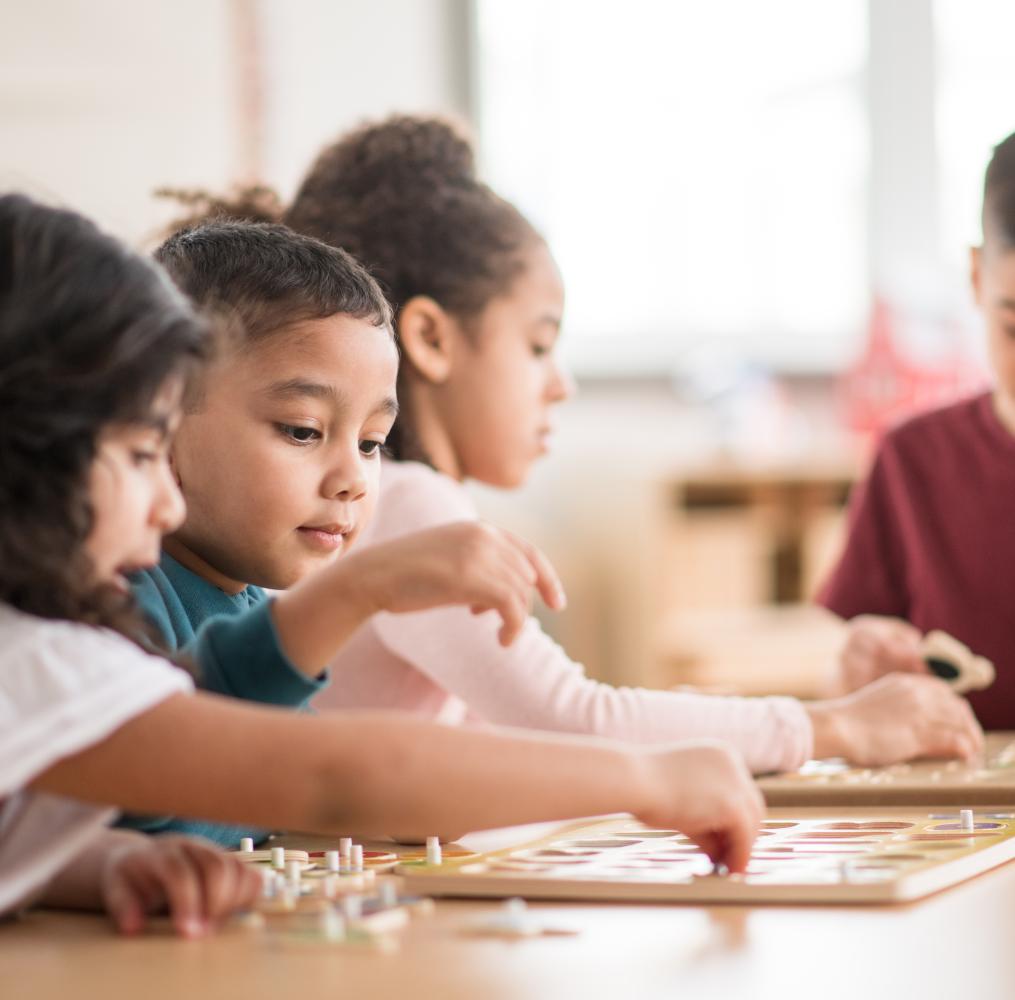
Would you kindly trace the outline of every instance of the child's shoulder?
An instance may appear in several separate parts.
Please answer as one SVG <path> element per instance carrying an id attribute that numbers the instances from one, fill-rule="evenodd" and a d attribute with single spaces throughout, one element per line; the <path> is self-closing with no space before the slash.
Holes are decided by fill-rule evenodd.
<path id="1" fill-rule="evenodd" d="M 65 620 L 41 618 L 0 602 L 0 678 L 16 685 L 20 678 L 34 678 L 34 683 L 49 683 L 72 688 L 84 687 L 100 677 L 122 675 L 143 680 L 155 674 L 164 674 L 176 680 L 187 676 L 160 657 L 149 654 L 125 637 L 109 629 Z M 182 686 L 187 688 L 188 682 L 183 680 Z"/>
<path id="2" fill-rule="evenodd" d="M 473 501 L 461 483 L 423 463 L 414 461 L 386 461 L 382 468 L 378 517 L 385 517 L 396 513 L 415 529 L 465 518 L 476 518 L 476 510 Z"/>
<path id="3" fill-rule="evenodd" d="M 57 760 L 95 744 L 130 719 L 170 697 L 193 690 L 189 676 L 163 659 L 147 654 L 128 639 L 108 629 L 71 621 L 41 618 L 0 603 L 0 762 L 0 799 L 9 790 L 23 786 Z"/>
<path id="4" fill-rule="evenodd" d="M 78 649 L 96 644 L 101 647 L 108 642 L 105 631 L 90 626 L 60 619 L 43 618 L 20 610 L 8 604 L 0 602 L 0 659 L 21 657 L 27 649 L 43 655 L 47 649 Z"/>
<path id="5" fill-rule="evenodd" d="M 947 405 L 916 414 L 902 421 L 886 433 L 879 450 L 883 452 L 893 452 L 904 455 L 939 449 L 943 445 L 966 447 L 971 438 L 978 439 L 990 431 L 991 393 L 981 393 Z"/>
<path id="6" fill-rule="evenodd" d="M 476 508 L 466 489 L 457 481 L 423 463 L 411 461 L 385 461 L 382 468 L 379 499 L 371 532 L 375 542 L 381 540 L 381 536 L 392 536 L 460 520 L 477 518 Z"/>

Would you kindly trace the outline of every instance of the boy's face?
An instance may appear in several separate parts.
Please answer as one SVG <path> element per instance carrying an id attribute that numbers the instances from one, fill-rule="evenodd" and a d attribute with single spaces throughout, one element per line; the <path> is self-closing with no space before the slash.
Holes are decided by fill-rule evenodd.
<path id="1" fill-rule="evenodd" d="M 996 377 L 999 390 L 1015 405 L 1015 251 L 999 249 L 988 242 L 984 247 L 972 249 L 971 269 L 973 289 L 976 301 L 984 316 L 988 334 L 988 343 L 991 365 Z"/>
<path id="2" fill-rule="evenodd" d="M 277 590 L 288 587 L 350 547 L 368 519 L 377 495 L 381 447 L 394 421 L 397 353 L 389 332 L 362 320 L 340 315 L 301 323 L 255 345 L 236 350 L 206 373 L 204 396 L 197 411 L 185 414 L 172 449 L 174 469 L 188 506 L 186 522 L 166 544 L 166 550 L 224 590 L 236 592 L 249 583 Z"/>
<path id="3" fill-rule="evenodd" d="M 184 502 L 172 474 L 168 460 L 169 439 L 178 420 L 179 385 L 174 383 L 158 396 L 150 423 L 113 426 L 102 435 L 90 470 L 89 493 L 93 522 L 85 547 L 94 567 L 96 583 L 112 584 L 125 592 L 129 588 L 125 576 L 138 569 L 157 563 L 163 534 L 173 531 L 182 523 L 185 511 Z"/>

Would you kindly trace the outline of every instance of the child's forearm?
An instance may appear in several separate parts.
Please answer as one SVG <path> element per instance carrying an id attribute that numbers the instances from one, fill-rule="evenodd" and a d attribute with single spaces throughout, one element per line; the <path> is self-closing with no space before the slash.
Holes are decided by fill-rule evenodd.
<path id="1" fill-rule="evenodd" d="M 498 638 L 504 646 L 514 641 L 528 619 L 530 597 L 536 590 L 552 609 L 564 606 L 564 594 L 555 572 L 544 555 L 528 543 L 488 525 L 463 520 L 399 538 L 350 555 L 305 579 L 277 599 L 272 610 L 279 640 L 288 658 L 301 670 L 316 677 L 360 624 L 377 611 L 410 612 L 441 606 L 464 605 L 476 612 L 492 610 L 502 619 Z"/>
<path id="2" fill-rule="evenodd" d="M 358 560 L 355 553 L 312 575 L 275 599 L 272 606 L 272 614 L 279 642 L 288 659 L 302 672 L 311 677 L 318 676 L 357 628 L 378 610 L 373 604 L 365 587 L 357 581 Z"/>
<path id="3" fill-rule="evenodd" d="M 363 773 L 353 803 L 343 804 L 334 796 L 321 807 L 325 826 L 349 824 L 364 831 L 421 834 L 478 829 L 620 811 L 640 812 L 652 799 L 640 752 L 602 741 L 525 733 L 519 730 L 455 728 L 377 716 L 348 725 L 340 737 L 356 745 L 365 738 L 372 749 L 362 762 Z M 354 806 L 354 815 L 345 812 L 347 804 Z"/>
<path id="4" fill-rule="evenodd" d="M 836 757 L 849 757 L 851 748 L 845 725 L 840 712 L 836 711 L 834 702 L 830 701 L 803 703 L 813 728 L 813 756 L 817 758 Z"/>
<path id="5" fill-rule="evenodd" d="M 144 835 L 133 831 L 105 829 L 99 832 L 92 842 L 63 869 L 53 877 L 38 900 L 38 905 L 64 909 L 99 910 L 103 908 L 101 885 L 103 871 L 112 853 L 121 848 L 133 846 L 144 840 Z"/>
<path id="6" fill-rule="evenodd" d="M 517 731 L 455 729 L 392 713 L 347 713 L 310 717 L 244 704 L 211 695 L 179 695 L 132 720 L 102 742 L 51 767 L 31 787 L 139 812 L 161 812 L 279 828 L 370 834 L 479 828 L 616 811 L 640 811 L 653 796 L 640 753 L 595 740 L 527 735 Z"/>

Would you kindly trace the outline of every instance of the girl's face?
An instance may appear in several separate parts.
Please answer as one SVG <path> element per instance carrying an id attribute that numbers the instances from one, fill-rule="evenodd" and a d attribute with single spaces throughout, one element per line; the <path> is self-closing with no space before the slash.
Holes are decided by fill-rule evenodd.
<path id="1" fill-rule="evenodd" d="M 127 592 L 126 574 L 158 562 L 162 535 L 175 530 L 183 521 L 185 506 L 168 463 L 168 446 L 174 426 L 179 421 L 178 406 L 180 386 L 175 384 L 161 393 L 155 405 L 152 420 L 144 424 L 114 425 L 101 436 L 90 472 L 89 493 L 94 523 L 84 546 L 94 566 L 96 583 L 111 584 Z"/>
<path id="2" fill-rule="evenodd" d="M 492 300 L 467 330 L 454 322 L 452 360 L 447 379 L 428 396 L 441 429 L 448 442 L 453 467 L 440 470 L 461 479 L 472 478 L 504 489 L 523 484 L 534 462 L 548 451 L 553 425 L 551 408 L 573 394 L 573 384 L 561 367 L 555 351 L 563 313 L 564 292 L 560 274 L 546 245 L 538 242 L 527 251 L 524 269 L 507 293 Z"/>
<path id="3" fill-rule="evenodd" d="M 984 316 L 988 334 L 988 345 L 991 365 L 997 380 L 998 390 L 1006 396 L 1010 405 L 1015 405 L 1015 251 L 1002 249 L 989 245 L 972 250 L 972 279 L 975 298 Z"/>
<path id="4" fill-rule="evenodd" d="M 378 488 L 379 452 L 396 416 L 397 353 L 389 332 L 343 314 L 304 322 L 235 353 L 205 373 L 204 395 L 197 411 L 185 414 L 172 449 L 173 467 L 189 508 L 186 522 L 164 547 L 170 554 L 227 592 L 239 592 L 247 583 L 282 590 L 349 548 L 370 516 Z"/>

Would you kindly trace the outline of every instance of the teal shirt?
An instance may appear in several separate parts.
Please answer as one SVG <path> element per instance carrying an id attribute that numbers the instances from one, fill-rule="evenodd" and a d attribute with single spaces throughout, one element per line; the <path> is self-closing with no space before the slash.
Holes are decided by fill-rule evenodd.
<path id="1" fill-rule="evenodd" d="M 327 686 L 327 674 L 311 680 L 290 662 L 281 648 L 270 611 L 272 600 L 260 587 L 249 586 L 236 595 L 225 593 L 163 552 L 159 565 L 132 575 L 131 588 L 142 614 L 156 629 L 165 650 L 185 653 L 198 667 L 198 684 L 204 690 L 242 699 L 303 709 L 311 697 Z M 125 816 L 119 824 L 153 833 L 171 832 L 202 836 L 224 846 L 237 847 L 242 837 L 266 838 L 264 831 L 172 817 Z"/>

